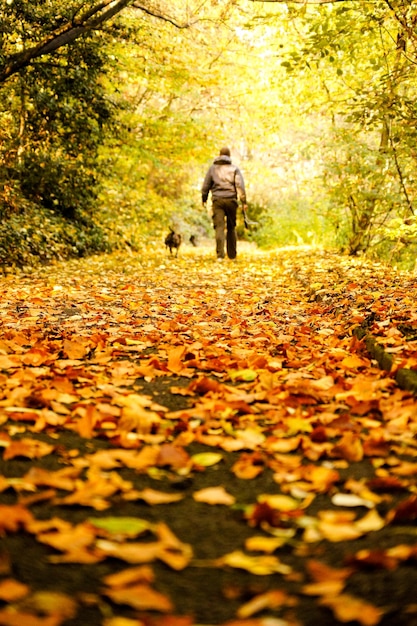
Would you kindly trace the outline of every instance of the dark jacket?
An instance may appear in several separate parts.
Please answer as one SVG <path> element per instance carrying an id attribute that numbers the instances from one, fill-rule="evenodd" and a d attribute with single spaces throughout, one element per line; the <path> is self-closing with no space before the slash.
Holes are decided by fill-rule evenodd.
<path id="1" fill-rule="evenodd" d="M 210 190 L 214 201 L 217 198 L 239 198 L 243 204 L 246 204 L 246 194 L 243 176 L 238 167 L 232 164 L 230 156 L 220 155 L 214 159 L 213 163 L 210 167 L 205 177 L 202 188 L 202 202 L 206 203 Z"/>

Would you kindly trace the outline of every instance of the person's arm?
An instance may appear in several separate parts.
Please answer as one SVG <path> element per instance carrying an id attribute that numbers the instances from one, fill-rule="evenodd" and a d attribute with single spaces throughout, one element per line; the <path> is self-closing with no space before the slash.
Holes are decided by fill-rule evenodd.
<path id="1" fill-rule="evenodd" d="M 243 210 L 247 210 L 247 205 L 245 185 L 242 173 L 238 168 L 236 168 L 235 179 L 235 185 L 237 194 L 240 201 L 241 201 Z"/>
<path id="2" fill-rule="evenodd" d="M 201 193 L 202 197 L 202 203 L 205 208 L 207 201 L 210 190 L 212 186 L 212 181 L 213 183 L 212 176 L 211 167 L 210 167 L 206 174 L 202 187 Z"/>

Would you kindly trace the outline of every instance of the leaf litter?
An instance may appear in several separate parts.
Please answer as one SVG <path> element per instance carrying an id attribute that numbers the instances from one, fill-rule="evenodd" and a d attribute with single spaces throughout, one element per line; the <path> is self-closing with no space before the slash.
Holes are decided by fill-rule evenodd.
<path id="1" fill-rule="evenodd" d="M 410 625 L 417 615 L 414 599 L 417 507 L 415 494 L 417 407 L 413 394 L 399 387 L 394 377 L 399 368 L 417 369 L 413 332 L 417 322 L 411 295 L 417 283 L 414 276 L 379 265 L 317 251 L 297 249 L 266 253 L 246 251 L 236 263 L 218 268 L 202 249 L 169 262 L 154 253 L 144 258 L 107 257 L 66 263 L 25 275 L 2 278 L 0 357 L 0 438 L 1 458 L 0 493 L 0 624 L 68 624 L 184 626 L 202 624 L 257 626 L 294 626 L 341 623 Z M 394 358 L 390 371 L 381 370 L 355 331 L 366 327 Z"/>

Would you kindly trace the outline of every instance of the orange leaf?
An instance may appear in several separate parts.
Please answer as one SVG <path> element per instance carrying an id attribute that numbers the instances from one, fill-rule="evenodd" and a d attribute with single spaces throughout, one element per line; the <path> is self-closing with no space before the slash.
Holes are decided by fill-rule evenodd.
<path id="1" fill-rule="evenodd" d="M 356 620 L 363 626 L 374 626 L 378 624 L 382 618 L 383 614 L 382 610 L 360 599 L 348 594 L 340 594 L 342 595 L 325 597 L 320 600 L 320 604 L 332 609 L 337 619 L 344 623 L 350 622 Z"/>
<path id="2" fill-rule="evenodd" d="M 136 567 L 132 567 L 113 574 L 110 574 L 103 578 L 103 582 L 109 587 L 125 587 L 132 584 L 140 583 L 152 583 L 155 577 L 152 569 L 148 566 L 140 566 Z"/>
<path id="3" fill-rule="evenodd" d="M 179 373 L 183 368 L 183 364 L 182 360 L 186 352 L 186 346 L 178 346 L 169 350 L 168 351 L 168 370 L 174 373 Z"/>
<path id="4" fill-rule="evenodd" d="M 215 487 L 211 487 L 205 488 L 193 493 L 193 497 L 196 502 L 199 502 L 214 505 L 225 505 L 229 506 L 233 505 L 236 501 L 235 497 L 226 492 L 225 488 L 222 486 Z"/>
<path id="5" fill-rule="evenodd" d="M 307 570 L 312 579 L 316 582 L 323 582 L 329 580 L 344 581 L 351 575 L 353 570 L 349 568 L 337 569 L 329 566 L 319 561 L 311 559 L 307 561 Z"/>
<path id="6" fill-rule="evenodd" d="M 38 458 L 51 454 L 56 446 L 37 440 L 25 438 L 18 441 L 13 441 L 7 446 L 3 455 L 3 460 L 9 460 L 19 456 L 26 457 L 31 459 Z"/>
<path id="7" fill-rule="evenodd" d="M 82 341 L 76 340 L 71 340 L 65 339 L 63 343 L 63 350 L 67 358 L 74 360 L 83 359 L 87 352 L 87 347 Z"/>
<path id="8" fill-rule="evenodd" d="M 288 603 L 289 598 L 285 592 L 281 590 L 270 590 L 253 598 L 248 602 L 239 608 L 236 615 L 241 618 L 247 618 L 265 609 L 269 609 L 276 610 L 280 607 Z"/>
<path id="9" fill-rule="evenodd" d="M 10 579 L 4 579 L 0 581 L 0 600 L 7 602 L 13 602 L 20 599 L 24 597 L 29 593 L 30 589 L 28 586 L 13 579 L 9 578 Z"/>
<path id="10" fill-rule="evenodd" d="M 350 432 L 346 432 L 343 436 L 340 442 L 333 447 L 332 452 L 332 456 L 340 457 L 345 459 L 351 462 L 357 462 L 362 460 L 364 455 L 362 444 L 360 438 L 357 434 Z"/>
<path id="11" fill-rule="evenodd" d="M 147 585 L 142 583 L 122 588 L 105 590 L 103 593 L 111 599 L 115 603 L 128 605 L 137 610 L 153 610 L 163 612 L 168 612 L 174 609 L 170 599 Z"/>
<path id="12" fill-rule="evenodd" d="M 124 499 L 129 501 L 134 500 L 141 500 L 145 501 L 148 505 L 154 505 L 167 504 L 180 501 L 185 497 L 181 494 L 175 493 L 162 492 L 149 488 L 147 488 L 141 491 L 132 491 L 128 492 L 124 495 Z"/>
<path id="13" fill-rule="evenodd" d="M 346 369 L 356 369 L 365 367 L 369 367 L 370 363 L 368 359 L 363 359 L 356 355 L 351 355 L 344 358 L 341 362 L 341 366 Z"/>
<path id="14" fill-rule="evenodd" d="M 53 615 L 47 617 L 43 616 L 40 617 L 28 612 L 22 611 L 12 611 L 8 609 L 0 610 L 0 626 L 59 626 L 63 620 Z"/>
<path id="15" fill-rule="evenodd" d="M 32 513 L 27 509 L 19 505 L 0 505 L 0 535 L 6 532 L 17 532 L 22 527 L 24 528 L 34 520 Z"/>

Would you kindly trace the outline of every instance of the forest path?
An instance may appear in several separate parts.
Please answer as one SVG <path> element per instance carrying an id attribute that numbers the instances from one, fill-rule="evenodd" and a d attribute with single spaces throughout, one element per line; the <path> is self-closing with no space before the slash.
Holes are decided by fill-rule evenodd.
<path id="1" fill-rule="evenodd" d="M 177 259 L 155 251 L 142 255 L 101 257 L 66 263 L 2 279 L 0 355 L 0 446 L 3 450 L 0 466 L 0 625 L 179 626 L 232 623 L 250 626 L 329 626 L 340 623 L 417 625 L 416 584 L 416 456 L 417 404 L 412 393 L 399 386 L 395 373 L 417 367 L 416 276 L 320 250 L 296 248 L 263 253 L 242 244 L 236 262 L 215 263 L 211 248 L 182 248 Z M 389 356 L 390 372 L 380 368 L 369 353 L 370 346 Z"/>

